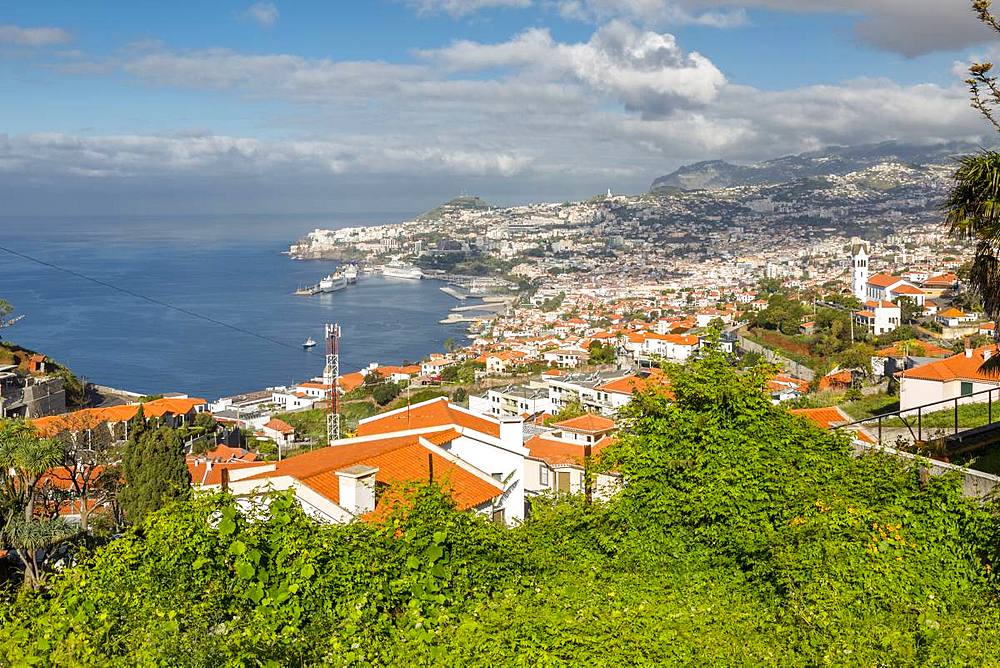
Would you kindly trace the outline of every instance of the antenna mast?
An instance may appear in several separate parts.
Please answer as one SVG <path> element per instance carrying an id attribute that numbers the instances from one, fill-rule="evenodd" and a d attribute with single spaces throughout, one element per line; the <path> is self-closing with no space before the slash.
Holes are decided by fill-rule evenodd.
<path id="1" fill-rule="evenodd" d="M 338 391 L 339 379 L 339 354 L 340 332 L 339 324 L 327 324 L 325 329 L 326 347 L 326 362 L 324 370 L 324 383 L 327 387 L 329 398 L 327 405 L 327 436 L 329 445 L 340 438 L 339 395 Z"/>

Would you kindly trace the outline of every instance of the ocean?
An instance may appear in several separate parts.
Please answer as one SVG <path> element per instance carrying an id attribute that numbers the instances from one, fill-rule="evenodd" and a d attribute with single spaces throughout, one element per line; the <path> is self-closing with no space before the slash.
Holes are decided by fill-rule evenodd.
<path id="1" fill-rule="evenodd" d="M 438 323 L 458 302 L 438 289 L 444 284 L 434 280 L 410 281 L 362 274 L 358 284 L 329 295 L 305 297 L 292 294 L 298 286 L 314 283 L 337 266 L 333 262 L 295 261 L 280 253 L 315 226 L 329 228 L 399 221 L 403 214 L 368 214 L 345 216 L 255 216 L 23 218 L 0 218 L 0 245 L 149 298 L 267 337 L 271 342 L 0 251 L 0 296 L 26 317 L 0 333 L 4 338 L 52 357 L 92 383 L 149 394 L 177 391 L 209 399 L 315 377 L 322 373 L 324 323 L 341 323 L 341 369 L 345 374 L 373 362 L 392 364 L 416 360 L 442 349 L 446 338 L 465 341 L 465 327 Z M 310 352 L 300 346 L 310 336 L 321 343 Z"/>

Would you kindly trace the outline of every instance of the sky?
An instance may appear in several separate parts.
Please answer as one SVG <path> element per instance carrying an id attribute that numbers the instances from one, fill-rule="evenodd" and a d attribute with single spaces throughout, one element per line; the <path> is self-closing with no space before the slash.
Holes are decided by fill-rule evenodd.
<path id="1" fill-rule="evenodd" d="M 654 178 L 689 162 L 714 159 L 751 162 L 828 146 L 889 140 L 994 142 L 985 123 L 969 106 L 964 74 L 970 62 L 992 56 L 1000 37 L 979 25 L 966 0 L 286 0 L 189 2 L 48 0 L 44 2 L 0 0 L 0 215 L 371 212 L 418 212 L 464 192 L 498 203 L 575 200 L 605 191 L 642 193 Z"/>

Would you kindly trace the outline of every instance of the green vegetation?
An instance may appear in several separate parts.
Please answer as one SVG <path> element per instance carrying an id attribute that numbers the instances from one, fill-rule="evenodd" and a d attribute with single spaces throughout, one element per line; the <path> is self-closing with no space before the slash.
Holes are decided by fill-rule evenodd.
<path id="1" fill-rule="evenodd" d="M 559 294 L 552 297 L 547 298 L 540 303 L 539 309 L 544 312 L 551 312 L 560 308 L 566 297 L 565 292 L 560 292 Z"/>
<path id="2" fill-rule="evenodd" d="M 64 448 L 58 440 L 39 438 L 25 422 L 0 422 L 0 537 L 5 547 L 11 547 L 23 564 L 23 581 L 25 586 L 34 589 L 41 587 L 47 574 L 47 566 L 60 544 L 76 535 L 77 531 L 57 516 L 45 512 L 42 506 L 46 499 L 39 488 L 42 473 L 63 462 Z"/>
<path id="3" fill-rule="evenodd" d="M 386 406 L 399 396 L 401 389 L 397 383 L 391 382 L 385 382 L 375 387 L 372 391 L 372 397 L 379 406 Z"/>
<path id="4" fill-rule="evenodd" d="M 7 664 L 102 665 L 418 665 L 490 666 L 751 665 L 993 665 L 1000 662 L 1000 624 L 993 571 L 998 549 L 996 509 L 962 498 L 955 478 L 923 479 L 919 472 L 881 454 L 852 459 L 846 436 L 825 432 L 771 404 L 762 390 L 771 370 L 735 371 L 722 355 L 712 354 L 687 368 L 669 368 L 675 402 L 655 393 L 641 395 L 622 413 L 622 434 L 601 465 L 615 468 L 630 482 L 611 503 L 588 505 L 579 496 L 535 501 L 532 517 L 517 529 L 505 529 L 469 513 L 457 513 L 437 487 L 417 487 L 380 524 L 316 525 L 287 495 L 273 495 L 267 514 L 249 515 L 229 496 L 210 496 L 174 503 L 54 577 L 41 592 L 23 592 L 0 609 L 0 649 Z"/>
<path id="5" fill-rule="evenodd" d="M 574 398 L 566 402 L 562 408 L 555 414 L 545 420 L 545 424 L 549 425 L 585 415 L 586 413 L 579 399 Z"/>
<path id="6" fill-rule="evenodd" d="M 147 424 L 141 407 L 135 417 L 129 421 L 129 434 L 122 463 L 122 473 L 127 482 L 119 497 L 126 519 L 133 524 L 139 523 L 150 513 L 158 509 L 171 500 L 187 498 L 190 494 L 191 478 L 185 462 L 185 452 L 184 445 L 175 429 Z"/>
<path id="7" fill-rule="evenodd" d="M 612 344 L 606 344 L 599 341 L 592 341 L 588 348 L 589 355 L 589 362 L 593 364 L 609 364 L 614 363 L 616 355 L 616 347 Z"/>

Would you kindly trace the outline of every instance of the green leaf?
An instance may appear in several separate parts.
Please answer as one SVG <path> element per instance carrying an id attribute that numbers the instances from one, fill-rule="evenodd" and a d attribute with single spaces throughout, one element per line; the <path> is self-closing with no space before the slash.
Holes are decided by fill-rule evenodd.
<path id="1" fill-rule="evenodd" d="M 253 565 L 246 561 L 242 560 L 236 563 L 235 568 L 236 573 L 242 578 L 248 580 L 254 577 L 255 571 L 256 570 Z"/>
<path id="2" fill-rule="evenodd" d="M 219 534 L 223 536 L 227 536 L 233 534 L 236 529 L 236 524 L 233 520 L 229 518 L 225 518 L 219 523 L 218 528 Z"/>

